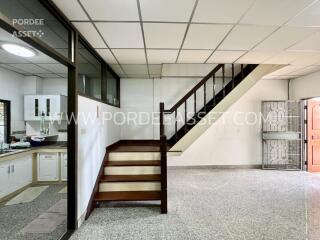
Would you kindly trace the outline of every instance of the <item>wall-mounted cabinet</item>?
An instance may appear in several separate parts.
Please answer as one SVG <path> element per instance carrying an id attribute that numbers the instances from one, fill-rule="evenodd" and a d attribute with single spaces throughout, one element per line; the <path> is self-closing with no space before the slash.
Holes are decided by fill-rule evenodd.
<path id="1" fill-rule="evenodd" d="M 67 97 L 60 95 L 24 95 L 24 121 L 36 121 L 41 119 L 41 116 L 44 116 L 46 120 L 50 121 L 55 120 L 60 120 L 66 118 L 67 108 Z"/>
<path id="2" fill-rule="evenodd" d="M 32 155 L 28 155 L 30 156 L 26 156 L 12 160 L 4 161 L 0 163 L 0 199 L 32 183 Z"/>

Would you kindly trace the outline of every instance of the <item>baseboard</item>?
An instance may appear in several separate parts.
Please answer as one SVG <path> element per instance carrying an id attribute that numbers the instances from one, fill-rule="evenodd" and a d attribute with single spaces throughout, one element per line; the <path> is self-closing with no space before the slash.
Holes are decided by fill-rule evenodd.
<path id="1" fill-rule="evenodd" d="M 261 165 L 257 164 L 259 165 L 203 165 L 185 166 L 168 166 L 168 169 L 262 169 L 262 165 Z"/>

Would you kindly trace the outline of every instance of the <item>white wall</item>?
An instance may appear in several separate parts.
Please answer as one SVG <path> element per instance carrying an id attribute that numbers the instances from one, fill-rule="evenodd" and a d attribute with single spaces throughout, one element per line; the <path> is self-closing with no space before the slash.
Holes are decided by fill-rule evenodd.
<path id="1" fill-rule="evenodd" d="M 170 108 L 191 89 L 199 82 L 200 78 L 180 78 L 164 77 L 166 78 L 144 79 L 121 79 L 121 110 L 128 116 L 129 111 L 138 113 L 142 111 L 150 114 L 153 112 L 159 112 L 159 103 L 164 102 L 166 110 Z M 135 125 L 133 121 L 130 121 L 121 127 L 121 139 L 159 139 L 159 126 L 151 123 L 140 125 Z M 197 109 L 199 110 L 203 105 L 204 100 L 203 97 L 203 88 L 200 88 L 197 92 Z M 212 86 L 213 86 L 212 81 L 208 81 L 206 98 L 208 102 L 213 97 Z M 194 102 L 193 98 L 190 98 L 187 103 L 187 111 L 193 111 L 194 107 Z M 221 88 L 222 79 L 216 78 L 217 90 Z M 183 116 L 184 106 L 179 109 Z M 171 114 L 168 118 L 173 119 L 174 115 Z M 142 122 L 146 122 L 146 117 L 144 117 Z M 168 129 L 169 133 L 174 129 Z"/>
<path id="2" fill-rule="evenodd" d="M 23 97 L 25 90 L 24 83 L 25 85 L 25 77 L 21 75 L 6 69 L 0 67 L 0 99 L 8 100 L 11 101 L 11 131 L 25 131 L 24 118 L 24 110 Z"/>
<path id="3" fill-rule="evenodd" d="M 44 78 L 42 81 L 42 94 L 46 94 L 51 95 L 49 94 L 57 95 L 55 94 L 67 96 L 68 92 L 68 80 L 63 78 Z"/>
<path id="4" fill-rule="evenodd" d="M 293 99 L 298 100 L 304 98 L 316 97 L 320 97 L 320 72 L 316 72 L 305 76 L 290 80 L 290 98 Z"/>
<path id="5" fill-rule="evenodd" d="M 120 140 L 120 127 L 111 121 L 103 121 L 103 112 L 109 112 L 114 113 L 120 110 L 119 108 L 113 107 L 78 95 L 78 110 L 79 116 L 78 123 L 78 194 L 78 219 L 81 223 L 83 217 L 86 213 L 86 209 L 100 169 L 106 151 L 106 147 Z"/>
<path id="6" fill-rule="evenodd" d="M 248 92 L 229 108 L 227 112 L 189 147 L 181 156 L 169 157 L 168 165 L 173 166 L 184 166 L 193 165 L 197 166 L 204 165 L 261 165 L 262 160 L 261 123 L 254 123 L 255 118 L 254 115 L 247 115 L 251 124 L 246 124 L 244 120 L 246 113 L 252 112 L 258 116 L 261 109 L 261 101 L 266 100 L 286 100 L 288 91 L 287 84 L 287 80 L 261 80 L 248 91 Z"/>

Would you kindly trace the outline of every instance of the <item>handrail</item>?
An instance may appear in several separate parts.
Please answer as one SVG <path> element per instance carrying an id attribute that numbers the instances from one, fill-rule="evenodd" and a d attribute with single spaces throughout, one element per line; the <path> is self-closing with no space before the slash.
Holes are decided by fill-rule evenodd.
<path id="1" fill-rule="evenodd" d="M 171 108 L 167 110 L 164 110 L 164 113 L 172 113 L 178 109 L 187 99 L 195 93 L 198 89 L 204 85 L 207 81 L 211 77 L 225 65 L 223 64 L 219 64 L 210 72 L 197 84 L 184 96 Z"/>

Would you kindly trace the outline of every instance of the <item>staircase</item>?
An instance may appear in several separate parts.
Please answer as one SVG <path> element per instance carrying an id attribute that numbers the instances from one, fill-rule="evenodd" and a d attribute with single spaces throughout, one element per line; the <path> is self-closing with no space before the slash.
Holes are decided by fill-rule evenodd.
<path id="1" fill-rule="evenodd" d="M 166 198 L 166 174 L 160 174 L 162 170 L 166 173 L 166 159 L 162 159 L 163 164 L 161 164 L 161 148 L 159 141 L 121 141 L 110 148 L 107 148 L 107 152 L 104 163 L 104 168 L 99 183 L 98 191 L 95 195 L 94 201 L 98 207 L 100 202 L 123 201 L 161 201 L 161 213 L 167 213 Z"/>
<path id="2" fill-rule="evenodd" d="M 121 141 L 107 148 L 103 167 L 100 172 L 94 193 L 91 208 L 89 204 L 87 217 L 95 206 L 99 206 L 101 202 L 122 201 L 160 201 L 161 207 L 161 213 L 167 213 L 167 151 L 180 151 L 185 149 L 189 145 L 208 128 L 210 124 L 199 124 L 211 113 L 215 111 L 220 112 L 220 116 L 238 99 L 252 86 L 265 75 L 280 68 L 276 65 L 265 65 L 219 64 L 205 77 L 170 109 L 165 109 L 164 103 L 160 103 L 160 141 L 153 140 L 147 141 L 140 140 L 134 141 Z M 183 124 L 178 124 L 178 113 L 183 115 Z M 165 118 L 171 114 L 171 126 Z"/>

